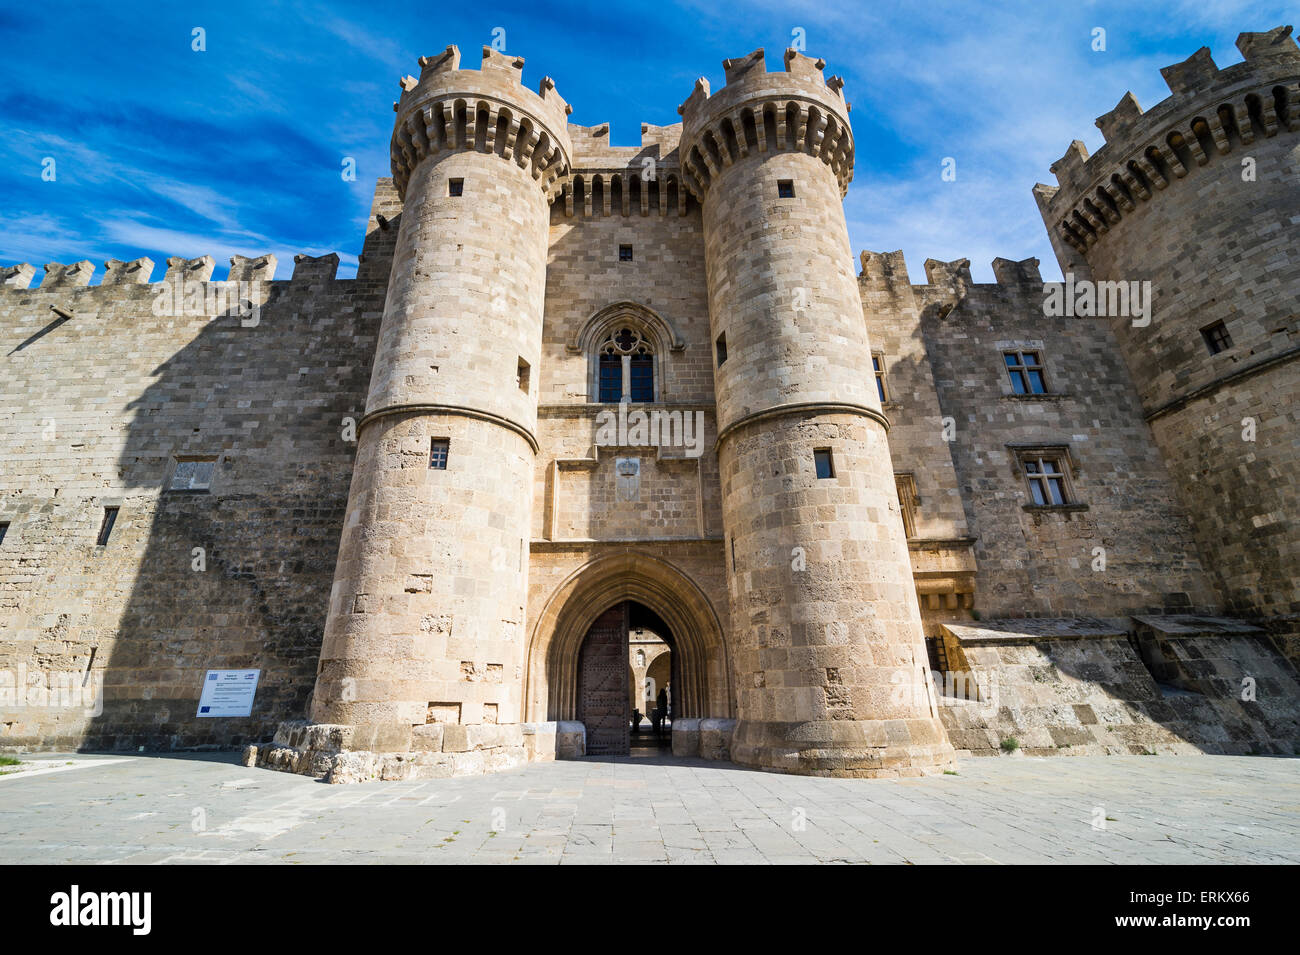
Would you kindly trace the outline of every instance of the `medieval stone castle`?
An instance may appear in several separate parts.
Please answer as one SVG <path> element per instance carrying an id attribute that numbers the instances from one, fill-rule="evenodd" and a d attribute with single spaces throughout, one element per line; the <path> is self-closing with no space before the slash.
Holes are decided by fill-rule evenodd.
<path id="1" fill-rule="evenodd" d="M 1300 362 L 1300 51 L 1286 27 L 1237 39 L 1245 62 L 1219 70 L 1206 48 L 1163 71 L 1172 95 L 1145 112 L 1130 94 L 1097 122 L 1108 142 L 1094 157 L 1075 141 L 1035 193 L 1067 283 L 1043 283 L 1036 260 L 994 260 L 995 284 L 973 284 L 967 261 L 925 263 L 926 285 L 912 285 L 900 253 L 851 252 L 842 203 L 853 173 L 855 144 L 841 80 L 800 52 L 726 60 L 723 89 L 699 80 L 672 127 L 643 126 L 640 147 L 610 147 L 607 126 L 578 127 L 552 81 L 522 85 L 523 60 L 488 49 L 473 67 L 451 46 L 401 82 L 388 179 L 379 180 L 356 279 L 336 279 L 337 256 L 297 257 L 289 280 L 274 280 L 275 258 L 234 258 L 224 282 L 213 282 L 214 259 L 170 259 L 159 283 L 149 260 L 110 261 L 96 286 L 91 262 L 15 267 L 0 274 L 0 748 L 247 748 L 247 761 L 337 780 L 473 774 L 534 760 L 627 753 L 631 712 L 655 646 L 673 752 L 794 773 L 865 776 L 937 773 L 968 753 L 1296 753 L 1300 738 Z M 196 707 L 209 670 L 259 670 L 251 716 L 207 718 Z"/>

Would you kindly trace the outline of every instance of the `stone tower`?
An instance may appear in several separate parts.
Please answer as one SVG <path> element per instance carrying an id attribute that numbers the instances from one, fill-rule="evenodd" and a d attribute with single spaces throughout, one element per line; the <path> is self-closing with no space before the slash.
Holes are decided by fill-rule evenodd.
<path id="1" fill-rule="evenodd" d="M 421 78 L 405 78 L 392 141 L 392 170 L 403 207 L 364 417 L 358 422 L 357 451 L 313 701 L 312 721 L 353 727 L 344 749 L 407 752 L 413 727 L 518 723 L 530 520 L 536 451 L 537 369 L 541 348 L 549 205 L 570 162 L 566 104 L 546 78 L 537 95 L 521 86 L 522 60 L 484 48 L 481 70 L 461 70 L 455 46 L 436 57 L 421 59 Z"/>
<path id="2" fill-rule="evenodd" d="M 1264 33 L 1242 33 L 1236 43 L 1246 62 L 1219 70 L 1206 48 L 1161 71 L 1173 95 L 1145 113 L 1130 92 L 1097 122 L 1107 143 L 1091 158 L 1078 140 L 1052 168 L 1060 187 L 1038 186 L 1034 191 L 1065 273 L 1099 282 L 1150 282 L 1153 300 L 1149 321 L 1113 314 L 1111 324 L 1142 399 L 1143 411 L 1191 518 L 1199 547 L 1229 612 L 1274 617 L 1273 624 L 1294 633 L 1300 605 L 1300 487 L 1295 480 L 1297 419 L 1300 397 L 1300 227 L 1297 179 L 1300 162 L 1300 53 L 1287 25 Z"/>
<path id="3" fill-rule="evenodd" d="M 682 106 L 681 162 L 702 209 L 717 408 L 718 443 L 737 704 L 732 760 L 745 765 L 822 775 L 868 776 L 929 773 L 950 764 L 953 753 L 940 723 L 927 670 L 920 615 L 898 506 L 884 416 L 874 389 L 870 351 L 842 205 L 855 158 L 841 79 L 823 79 L 824 64 L 788 49 L 784 71 L 768 73 L 762 50 L 725 62 L 726 86 L 713 97 L 704 78 Z"/>

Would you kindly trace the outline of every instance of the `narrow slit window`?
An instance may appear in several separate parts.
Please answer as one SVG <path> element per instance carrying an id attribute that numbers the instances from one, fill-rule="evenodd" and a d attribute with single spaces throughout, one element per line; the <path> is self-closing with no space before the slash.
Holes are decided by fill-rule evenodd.
<path id="1" fill-rule="evenodd" d="M 463 189 L 464 183 L 463 178 L 453 178 L 448 180 L 448 197 L 461 197 L 463 194 Z"/>
<path id="2" fill-rule="evenodd" d="M 429 466 L 431 469 L 446 470 L 449 453 L 449 439 L 445 438 L 432 438 L 431 443 L 430 462 Z"/>
<path id="3" fill-rule="evenodd" d="M 814 449 L 814 460 L 817 479 L 830 479 L 834 477 L 833 455 L 831 449 L 828 448 Z"/>
<path id="4" fill-rule="evenodd" d="M 795 198 L 795 192 L 793 180 L 778 180 L 778 194 L 779 198 Z"/>
<path id="5" fill-rule="evenodd" d="M 103 546 L 107 544 L 111 535 L 120 508 L 116 507 L 105 507 L 103 517 L 97 540 L 97 546 Z"/>
<path id="6" fill-rule="evenodd" d="M 619 261 L 623 261 L 628 262 L 633 261 L 633 247 L 630 245 L 619 245 Z"/>
<path id="7" fill-rule="evenodd" d="M 884 404 L 888 399 L 888 392 L 885 377 L 885 363 L 883 353 L 874 353 L 872 357 L 873 370 L 879 399 Z"/>
<path id="8" fill-rule="evenodd" d="M 526 394 L 530 392 L 530 364 L 520 356 L 517 366 L 517 383 L 520 390 Z"/>
<path id="9" fill-rule="evenodd" d="M 0 544 L 2 544 L 8 532 L 10 526 L 10 522 L 0 522 Z"/>
<path id="10" fill-rule="evenodd" d="M 727 346 L 725 333 L 719 335 L 716 341 L 717 367 L 721 367 L 727 360 Z"/>
<path id="11" fill-rule="evenodd" d="M 1014 394 L 1021 395 L 1038 395 L 1047 393 L 1043 365 L 1040 351 L 1004 351 L 1004 358 Z"/>
<path id="12" fill-rule="evenodd" d="M 1232 339 L 1223 321 L 1218 321 L 1200 330 L 1210 354 L 1217 354 L 1232 348 Z"/>

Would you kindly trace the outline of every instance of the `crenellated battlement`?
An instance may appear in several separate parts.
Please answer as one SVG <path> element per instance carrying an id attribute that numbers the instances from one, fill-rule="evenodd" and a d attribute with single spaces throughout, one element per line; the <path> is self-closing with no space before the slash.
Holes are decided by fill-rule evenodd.
<path id="1" fill-rule="evenodd" d="M 609 146 L 609 127 L 608 123 L 589 127 L 570 124 L 568 128 L 573 147 L 573 171 L 559 186 L 566 217 L 612 216 L 686 214 L 688 191 L 683 185 L 677 148 L 682 124 L 666 126 L 641 125 L 641 144 L 630 147 Z"/>
<path id="2" fill-rule="evenodd" d="M 560 181 L 570 170 L 572 149 L 567 128 L 571 106 L 558 94 L 550 77 L 542 77 L 536 94 L 522 85 L 523 58 L 509 56 L 484 46 L 480 70 L 460 69 L 460 52 L 453 44 L 437 56 L 420 58 L 420 78 L 407 77 L 400 80 L 401 96 L 394 106 L 397 116 L 390 151 L 395 186 L 403 198 L 412 171 L 423 158 L 445 150 L 474 150 L 497 155 L 528 171 L 551 199 L 558 194 Z"/>
<path id="3" fill-rule="evenodd" d="M 924 264 L 927 280 L 925 285 L 913 285 L 910 280 L 903 252 L 899 250 L 892 252 L 864 251 L 860 253 L 861 270 L 858 281 L 869 287 L 879 289 L 894 289 L 909 288 L 959 298 L 978 285 L 972 279 L 969 259 L 964 258 L 947 262 L 928 258 Z M 992 261 L 995 283 L 979 283 L 980 287 L 997 287 L 1041 294 L 1045 286 L 1041 276 L 1039 259 L 1032 257 L 1017 261 L 999 257 Z"/>
<path id="4" fill-rule="evenodd" d="M 212 282 L 217 260 L 207 255 L 189 259 L 176 256 L 167 258 L 165 271 L 161 279 L 153 280 L 155 264 L 148 256 L 126 261 L 111 258 L 104 263 L 104 273 L 98 286 L 90 286 L 96 269 L 90 259 L 71 263 L 48 263 L 44 265 L 44 276 L 39 285 L 32 287 L 37 269 L 27 262 L 0 268 L 0 289 L 19 291 L 25 290 L 54 291 L 91 287 L 109 287 L 174 283 L 273 282 L 278 258 L 270 253 L 257 257 L 231 256 L 227 278 Z M 297 254 L 290 284 L 335 282 L 340 259 L 336 252 L 317 257 Z"/>
<path id="5" fill-rule="evenodd" d="M 694 90 L 678 110 L 684 121 L 680 149 L 684 179 L 695 198 L 701 199 L 714 178 L 724 169 L 751 152 L 803 151 L 822 159 L 836 175 L 843 196 L 852 178 L 854 150 L 852 133 L 848 118 L 850 107 L 843 97 L 843 82 L 839 77 L 823 78 L 825 61 L 808 57 L 790 48 L 785 51 L 783 71 L 767 71 L 764 52 L 761 48 L 744 57 L 723 61 L 727 84 L 714 95 L 706 78 L 697 80 Z"/>
<path id="6" fill-rule="evenodd" d="M 1241 33 L 1236 44 L 1246 61 L 1220 70 L 1205 46 L 1185 60 L 1160 70 L 1172 95 L 1145 112 L 1131 92 L 1126 92 L 1114 109 L 1096 119 L 1107 143 L 1092 156 L 1077 139 L 1051 167 L 1059 186 L 1037 184 L 1032 191 L 1052 235 L 1083 254 L 1122 219 L 1212 158 L 1281 133 L 1300 131 L 1300 49 L 1291 35 L 1292 27 L 1284 26 L 1262 33 Z"/>

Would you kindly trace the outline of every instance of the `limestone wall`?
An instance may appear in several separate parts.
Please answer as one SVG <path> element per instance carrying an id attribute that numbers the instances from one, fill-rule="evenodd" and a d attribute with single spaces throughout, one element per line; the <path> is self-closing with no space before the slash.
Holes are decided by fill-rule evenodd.
<path id="1" fill-rule="evenodd" d="M 173 260 L 172 282 L 193 281 L 176 314 L 165 314 L 178 300 L 159 301 L 167 282 L 0 289 L 0 520 L 10 524 L 0 551 L 0 670 L 49 681 L 62 674 L 83 696 L 59 707 L 0 706 L 0 747 L 160 748 L 231 745 L 267 737 L 282 718 L 304 714 L 312 685 L 354 450 L 345 437 L 345 418 L 359 420 L 385 287 L 379 281 L 334 281 L 335 258 L 298 262 L 294 279 L 248 287 L 261 304 L 257 317 L 209 304 L 222 286 L 209 282 L 213 260 Z M 258 667 L 262 673 L 251 719 L 195 718 L 205 669 Z M 177 457 L 217 458 L 210 492 L 169 491 Z M 106 506 L 120 509 L 106 546 L 95 545 Z M 98 714 L 91 693 L 102 678 L 104 707 Z"/>
<path id="2" fill-rule="evenodd" d="M 922 305 L 922 324 L 943 414 L 952 418 L 953 438 L 948 444 L 961 485 L 978 565 L 975 607 L 984 617 L 1081 615 L 1212 610 L 1219 604 L 1201 565 L 1188 520 L 1141 411 L 1141 404 L 1107 323 L 1093 318 L 1046 318 L 1043 313 L 1044 284 L 1033 280 L 970 286 L 967 267 L 958 262 L 959 295 L 943 279 L 954 270 L 941 263 L 930 263 L 936 282 L 916 290 Z M 1022 448 L 1066 449 L 1072 498 L 1064 507 L 1034 507 L 1018 455 Z M 1002 353 L 1017 348 L 1037 351 L 1045 363 L 1046 395 L 1014 395 Z"/>
<path id="3" fill-rule="evenodd" d="M 1300 492 L 1291 476 L 1297 462 L 1295 409 L 1300 390 L 1300 319 L 1295 304 L 1300 283 L 1300 257 L 1296 253 L 1296 176 L 1300 161 L 1300 52 L 1288 26 L 1239 36 L 1237 46 L 1246 61 L 1220 70 L 1207 47 L 1162 70 L 1172 95 L 1146 111 L 1127 93 L 1114 110 L 1097 119 L 1108 141 L 1093 157 L 1077 141 L 1053 167 L 1060 186 L 1034 189 L 1049 230 L 1063 243 L 1062 269 L 1082 258 L 1097 280 L 1149 283 L 1154 298 L 1149 324 L 1113 317 L 1117 345 L 1130 367 L 1163 457 L 1192 520 L 1200 550 L 1226 605 L 1236 613 L 1289 616 L 1293 634 L 1300 601 Z M 1202 330 L 1222 321 L 1232 345 L 1216 353 L 1208 347 Z"/>

